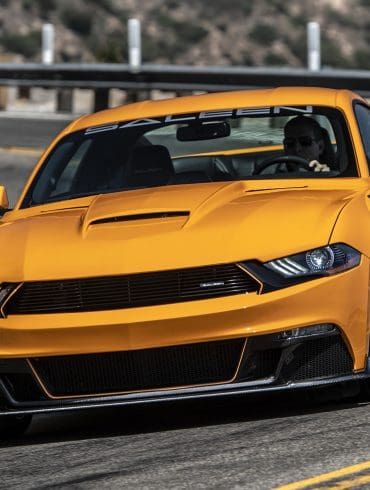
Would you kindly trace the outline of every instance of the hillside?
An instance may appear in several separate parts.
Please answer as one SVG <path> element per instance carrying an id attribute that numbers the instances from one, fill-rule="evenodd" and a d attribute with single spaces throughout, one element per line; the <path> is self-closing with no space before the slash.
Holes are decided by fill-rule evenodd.
<path id="1" fill-rule="evenodd" d="M 297 0 L 260 0 L 256 2 L 249 0 L 59 0 L 0 0 L 0 59 L 11 59 L 15 56 L 22 61 L 40 61 L 41 25 L 46 22 L 54 23 L 56 30 L 56 62 L 127 62 L 126 22 L 129 17 L 141 18 L 142 25 L 143 61 L 148 62 L 206 65 L 289 66 L 299 67 L 306 65 L 306 22 L 313 20 L 320 22 L 322 39 L 322 64 L 335 68 L 351 68 L 370 69 L 370 0 L 312 0 L 305 2 Z"/>

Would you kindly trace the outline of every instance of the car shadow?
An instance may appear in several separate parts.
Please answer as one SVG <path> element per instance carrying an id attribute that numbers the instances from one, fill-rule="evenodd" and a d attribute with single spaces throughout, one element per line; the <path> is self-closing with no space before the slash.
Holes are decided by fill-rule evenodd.
<path id="1" fill-rule="evenodd" d="M 84 440 L 168 431 L 218 425 L 301 416 L 314 413 L 319 414 L 325 412 L 348 410 L 369 403 L 367 399 L 349 391 L 344 399 L 336 399 L 336 392 L 326 390 L 297 391 L 290 393 L 259 396 L 239 396 L 235 398 L 216 400 L 194 400 L 185 402 L 165 403 L 124 407 L 92 409 L 82 412 L 59 413 L 35 416 L 26 434 L 22 436 L 0 440 L 0 447 L 8 447 L 46 444 L 54 442 Z"/>

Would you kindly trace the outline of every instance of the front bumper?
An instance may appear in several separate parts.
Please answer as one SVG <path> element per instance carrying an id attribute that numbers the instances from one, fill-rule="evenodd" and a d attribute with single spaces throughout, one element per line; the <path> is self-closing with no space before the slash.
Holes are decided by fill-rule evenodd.
<path id="1" fill-rule="evenodd" d="M 261 295 L 249 294 L 187 303 L 104 312 L 43 315 L 14 315 L 0 320 L 0 414 L 44 413 L 48 412 L 193 399 L 241 395 L 330 385 L 369 377 L 369 368 L 366 362 L 368 351 L 368 299 L 369 267 L 367 258 L 363 258 L 359 267 L 336 276 L 309 281 L 303 284 Z M 117 371 L 112 359 L 121 353 L 164 352 L 162 364 L 154 364 L 155 368 L 148 368 L 147 373 L 160 369 L 163 374 L 174 369 L 166 356 L 169 350 L 200 348 L 239 341 L 239 350 L 227 370 L 216 376 L 185 377 L 165 378 L 165 382 L 147 386 L 143 382 L 129 385 L 111 384 L 111 379 Z M 286 345 L 276 343 L 276 337 L 280 332 L 319 324 L 331 324 L 336 326 L 337 334 L 296 341 Z M 211 358 L 212 372 L 218 373 L 218 365 L 224 365 L 225 352 L 216 350 Z M 184 355 L 182 366 L 193 366 L 193 358 Z M 103 356 L 107 367 L 101 370 L 99 356 Z M 95 386 L 93 379 L 101 380 Z M 102 388 L 104 378 L 109 380 Z M 121 373 L 130 371 L 123 367 Z M 197 362 L 202 363 L 202 354 Z M 63 383 L 58 382 L 65 375 Z M 74 368 L 74 360 L 79 360 Z"/>
<path id="2" fill-rule="evenodd" d="M 215 382 L 188 387 L 175 386 L 167 389 L 149 389 L 120 393 L 109 392 L 110 385 L 104 385 L 105 393 L 95 394 L 80 394 L 84 391 L 92 391 L 110 375 L 114 377 L 116 366 L 111 366 L 112 354 L 102 354 L 97 362 L 96 356 L 72 356 L 73 360 L 72 365 L 70 356 L 58 358 L 45 358 L 41 360 L 41 369 L 37 359 L 33 360 L 12 359 L 0 362 L 0 395 L 2 399 L 2 407 L 0 415 L 9 414 L 44 413 L 102 407 L 107 407 L 235 396 L 249 394 L 266 393 L 324 386 L 364 379 L 370 377 L 370 365 L 361 373 L 353 373 L 353 360 L 339 331 L 336 329 L 329 334 L 284 340 L 277 334 L 257 336 L 246 343 L 242 338 L 232 341 L 235 355 L 240 348 L 240 358 L 233 356 L 223 359 L 227 365 L 221 372 L 226 373 L 229 367 L 233 369 L 233 358 L 237 365 L 235 375 L 226 382 Z M 202 378 L 202 366 L 198 363 L 189 369 Z M 166 366 L 157 363 L 158 376 L 166 376 Z M 56 373 L 62 372 L 54 367 L 56 361 L 65 369 L 60 379 Z M 167 348 L 152 350 L 159 359 L 159 350 L 168 357 Z M 140 388 L 140 375 L 136 372 L 129 375 L 136 377 L 136 388 Z M 196 344 L 187 350 L 202 347 Z M 94 363 L 99 366 L 98 371 L 94 370 Z M 124 358 L 120 359 L 115 358 L 122 363 L 126 362 Z M 172 377 L 172 383 L 176 384 L 177 380 Z M 208 361 L 215 361 L 210 355 Z M 214 373 L 220 373 L 217 367 Z"/>

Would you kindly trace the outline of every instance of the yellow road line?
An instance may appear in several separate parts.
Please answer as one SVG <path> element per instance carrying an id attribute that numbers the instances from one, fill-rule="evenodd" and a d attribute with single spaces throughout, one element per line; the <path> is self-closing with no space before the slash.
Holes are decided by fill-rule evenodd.
<path id="1" fill-rule="evenodd" d="M 8 153 L 19 154 L 23 154 L 28 155 L 37 156 L 41 155 L 44 150 L 39 148 L 18 147 L 1 147 L 0 150 Z"/>
<path id="2" fill-rule="evenodd" d="M 342 480 L 336 483 L 328 484 L 331 486 L 324 486 L 324 487 L 320 485 L 320 490 L 346 490 L 356 488 L 358 488 L 370 482 L 370 475 L 366 475 L 366 476 L 359 477 L 354 479 L 344 480 Z"/>
<path id="3" fill-rule="evenodd" d="M 358 473 L 365 470 L 370 469 L 370 461 L 366 461 L 366 462 L 344 468 L 304 480 L 297 482 L 277 487 L 273 490 L 293 490 L 304 489 L 317 484 L 321 484 L 325 482 L 347 476 L 351 474 Z M 333 486 L 320 486 L 320 489 L 324 490 L 333 489 L 343 489 L 352 488 L 357 485 L 358 486 L 370 482 L 370 475 L 366 475 L 361 477 L 356 478 L 337 483 Z M 361 482 L 358 480 L 368 478 L 368 480 Z M 340 486 L 342 483 L 348 486 Z"/>

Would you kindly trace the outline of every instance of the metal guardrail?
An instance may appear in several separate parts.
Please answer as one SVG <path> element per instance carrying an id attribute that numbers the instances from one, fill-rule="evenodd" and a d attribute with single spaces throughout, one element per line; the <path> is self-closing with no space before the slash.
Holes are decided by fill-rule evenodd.
<path id="1" fill-rule="evenodd" d="M 95 90 L 95 110 L 107 107 L 108 91 L 113 88 L 138 92 L 156 89 L 167 91 L 204 91 L 208 92 L 228 90 L 283 86 L 317 86 L 337 88 L 347 88 L 366 96 L 370 95 L 370 71 L 353 70 L 324 69 L 317 71 L 311 71 L 306 69 L 221 66 L 200 67 L 196 66 L 142 64 L 139 71 L 133 71 L 128 64 L 86 64 L 64 63 L 50 65 L 31 63 L 22 64 L 6 63 L 0 64 L 0 86 L 17 86 L 65 89 L 82 88 Z"/>

